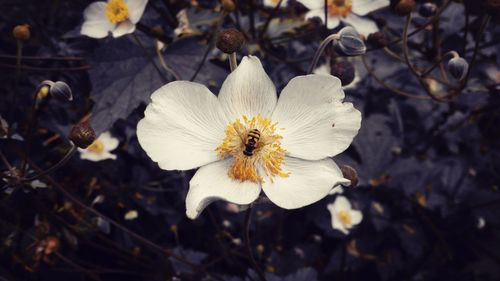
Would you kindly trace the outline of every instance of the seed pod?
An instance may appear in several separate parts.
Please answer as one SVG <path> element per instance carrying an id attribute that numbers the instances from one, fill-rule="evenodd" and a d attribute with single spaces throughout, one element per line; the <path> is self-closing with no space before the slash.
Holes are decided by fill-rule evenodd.
<path id="1" fill-rule="evenodd" d="M 60 81 L 56 81 L 50 88 L 49 92 L 51 96 L 61 101 L 72 101 L 73 99 L 71 88 L 64 82 Z"/>
<path id="2" fill-rule="evenodd" d="M 427 3 L 422 4 L 419 9 L 419 14 L 424 17 L 429 17 L 433 16 L 436 12 L 437 11 L 437 7 L 436 4 L 429 2 L 425 2 Z"/>
<path id="3" fill-rule="evenodd" d="M 13 32 L 13 36 L 18 40 L 22 41 L 26 41 L 30 39 L 31 34 L 30 30 L 30 26 L 27 24 L 22 24 L 14 27 Z"/>
<path id="4" fill-rule="evenodd" d="M 351 181 L 351 182 L 350 186 L 353 187 L 357 186 L 359 180 L 358 179 L 358 175 L 356 170 L 350 166 L 348 165 L 341 165 L 340 168 L 342 172 L 344 178 L 345 178 Z"/>
<path id="5" fill-rule="evenodd" d="M 229 54 L 231 54 L 241 49 L 241 48 L 245 41 L 245 39 L 242 33 L 236 29 L 234 28 L 229 28 L 219 33 L 216 44 L 217 48 L 219 49 L 223 52 Z"/>
<path id="6" fill-rule="evenodd" d="M 382 48 L 388 45 L 388 40 L 385 34 L 386 33 L 380 32 L 370 33 L 367 39 L 367 42 L 372 45 L 379 48 Z"/>
<path id="7" fill-rule="evenodd" d="M 363 41 L 357 32 L 353 27 L 348 26 L 343 28 L 339 31 L 339 39 L 334 42 L 334 48 L 340 53 L 346 56 L 355 56 L 364 54 L 366 51 L 366 47 Z"/>
<path id="8" fill-rule="evenodd" d="M 415 0 L 394 0 L 396 1 L 391 1 L 391 6 L 395 13 L 400 16 L 406 16 L 410 14 L 415 8 L 416 4 Z"/>
<path id="9" fill-rule="evenodd" d="M 465 77 L 468 71 L 469 66 L 466 60 L 460 57 L 453 57 L 448 63 L 448 70 L 452 77 L 456 79 L 461 80 Z"/>
<path id="10" fill-rule="evenodd" d="M 342 86 L 345 86 L 349 84 L 354 80 L 355 76 L 355 69 L 353 64 L 348 61 L 342 61 L 332 65 L 331 70 L 331 74 L 334 76 L 338 77 L 341 81 Z"/>
<path id="11" fill-rule="evenodd" d="M 93 129 L 90 125 L 88 121 L 84 122 L 74 125 L 70 132 L 69 139 L 78 147 L 84 149 L 86 148 L 94 142 L 97 137 Z"/>

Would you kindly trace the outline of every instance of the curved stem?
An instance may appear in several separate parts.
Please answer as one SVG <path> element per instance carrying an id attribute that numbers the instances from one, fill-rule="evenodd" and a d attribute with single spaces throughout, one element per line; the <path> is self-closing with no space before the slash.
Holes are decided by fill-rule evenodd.
<path id="1" fill-rule="evenodd" d="M 23 179 L 23 181 L 32 181 L 50 173 L 58 169 L 62 166 L 73 156 L 76 151 L 76 146 L 72 144 L 72 146 L 62 159 L 53 166 L 44 171 L 43 171 L 36 175 Z"/>
<path id="2" fill-rule="evenodd" d="M 451 55 L 454 57 L 458 57 L 458 53 L 455 51 L 449 51 L 439 58 L 439 60 L 433 65 L 427 69 L 422 72 L 423 73 L 419 75 L 422 77 L 424 77 L 426 76 L 433 70 L 442 63 L 442 62 L 447 56 Z"/>
<path id="3" fill-rule="evenodd" d="M 321 42 L 319 47 L 314 56 L 310 66 L 308 70 L 307 74 L 311 74 L 316 66 L 322 54 L 329 43 L 335 40 L 338 40 L 340 36 L 336 33 L 331 35 L 330 35 L 327 37 Z"/>
<path id="4" fill-rule="evenodd" d="M 251 220 L 252 206 L 249 206 L 245 213 L 244 230 L 244 236 L 247 252 L 249 259 L 253 266 L 261 281 L 267 281 L 264 274 L 260 268 L 259 267 L 253 256 L 250 240 L 249 235 L 249 231 Z"/>
<path id="5" fill-rule="evenodd" d="M 236 54 L 235 52 L 230 54 L 229 55 L 230 68 L 231 72 L 234 71 L 237 67 L 237 61 Z"/>
<path id="6" fill-rule="evenodd" d="M 143 51 L 146 57 L 151 63 L 154 67 L 158 73 L 160 77 L 163 81 L 165 84 L 168 80 L 168 79 L 156 64 L 153 59 L 153 58 L 147 49 L 143 44 L 142 42 L 136 34 L 137 33 L 132 33 L 132 36 L 137 44 L 138 44 Z"/>

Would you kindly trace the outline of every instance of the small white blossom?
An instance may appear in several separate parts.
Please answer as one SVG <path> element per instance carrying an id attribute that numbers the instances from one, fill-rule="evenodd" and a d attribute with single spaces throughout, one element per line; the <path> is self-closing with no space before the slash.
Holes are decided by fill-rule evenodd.
<path id="1" fill-rule="evenodd" d="M 352 207 L 349 201 L 346 197 L 342 196 L 338 196 L 333 203 L 327 205 L 327 209 L 328 209 L 331 215 L 331 220 L 332 228 L 340 231 L 345 234 L 348 234 L 351 229 L 362 221 L 363 216 L 361 211 L 356 210 L 352 209 Z"/>
<path id="2" fill-rule="evenodd" d="M 102 1 L 94 2 L 87 7 L 84 12 L 84 22 L 81 28 L 81 34 L 84 35 L 95 38 L 104 38 L 111 32 L 114 37 L 119 37 L 134 32 L 137 24 L 141 18 L 148 2 L 148 0 L 109 0 L 106 2 Z"/>
<path id="3" fill-rule="evenodd" d="M 361 126 L 361 113 L 350 103 L 343 102 L 344 96 L 340 80 L 330 75 L 307 75 L 293 78 L 282 91 L 278 100 L 275 87 L 263 68 L 258 57 L 243 57 L 240 64 L 224 81 L 218 96 L 213 95 L 204 85 L 186 81 L 171 82 L 153 93 L 144 118 L 138 123 L 137 134 L 139 143 L 151 159 L 159 164 L 160 168 L 167 170 L 186 170 L 201 167 L 191 180 L 186 200 L 186 213 L 189 218 L 195 219 L 208 204 L 216 200 L 223 200 L 239 205 L 247 205 L 256 201 L 262 190 L 270 201 L 284 209 L 295 209 L 311 204 L 325 197 L 337 185 L 350 183 L 343 176 L 340 169 L 331 158 L 347 149 Z"/>
<path id="4" fill-rule="evenodd" d="M 85 149 L 77 148 L 80 153 L 80 158 L 83 159 L 96 162 L 108 159 L 116 160 L 116 155 L 111 153 L 110 152 L 118 147 L 119 142 L 117 138 L 115 138 L 108 132 L 104 132 L 88 147 Z"/>
<path id="5" fill-rule="evenodd" d="M 378 31 L 377 25 L 373 21 L 363 17 L 369 13 L 389 5 L 390 1 L 388 0 L 327 0 L 327 28 L 332 29 L 338 26 L 341 21 L 348 25 L 352 26 L 361 34 L 365 36 Z M 310 10 L 306 15 L 306 19 L 317 17 L 321 19 L 324 23 L 325 19 L 325 0 L 297 0 Z"/>

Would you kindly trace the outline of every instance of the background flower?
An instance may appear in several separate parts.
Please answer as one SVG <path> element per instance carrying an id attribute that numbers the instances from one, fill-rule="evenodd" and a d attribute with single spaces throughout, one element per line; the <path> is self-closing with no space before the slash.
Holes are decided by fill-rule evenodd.
<path id="1" fill-rule="evenodd" d="M 110 132 L 104 132 L 88 147 L 85 149 L 77 148 L 80 153 L 80 158 L 83 159 L 96 162 L 108 159 L 116 160 L 116 155 L 111 153 L 110 152 L 118 147 L 119 141 L 112 136 Z"/>
<path id="2" fill-rule="evenodd" d="M 332 228 L 340 231 L 345 234 L 348 234 L 351 229 L 362 221 L 363 216 L 361 211 L 356 210 L 352 209 L 351 204 L 347 198 L 343 196 L 337 196 L 334 202 L 327 205 L 327 209 L 328 209 L 331 215 L 331 224 Z"/>
<path id="3" fill-rule="evenodd" d="M 389 5 L 389 0 L 328 0 L 327 3 L 328 6 L 327 11 L 328 20 L 327 21 L 327 27 L 330 29 L 337 27 L 341 21 L 349 25 L 351 25 L 362 35 L 367 36 L 371 33 L 378 31 L 378 27 L 373 21 L 363 17 L 371 12 Z M 297 0 L 310 10 L 306 15 L 306 19 L 318 17 L 325 23 L 325 8 L 323 0 Z"/>
<path id="4" fill-rule="evenodd" d="M 119 37 L 134 32 L 136 23 L 140 20 L 148 2 L 147 0 L 108 0 L 107 2 L 99 1 L 91 4 L 84 10 L 84 22 L 81 28 L 81 34 L 84 35 L 95 38 L 104 38 L 111 32 L 114 37 Z"/>

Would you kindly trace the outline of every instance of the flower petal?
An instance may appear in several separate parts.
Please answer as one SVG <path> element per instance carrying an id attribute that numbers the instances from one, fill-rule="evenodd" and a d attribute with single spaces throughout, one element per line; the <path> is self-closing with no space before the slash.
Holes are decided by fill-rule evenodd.
<path id="1" fill-rule="evenodd" d="M 215 150 L 218 145 L 222 142 L 227 121 L 216 97 L 204 86 L 198 83 L 183 81 L 176 81 L 168 84 L 155 91 L 151 97 L 151 102 L 146 109 L 144 118 L 138 123 L 137 134 L 139 142 L 151 159 L 159 164 L 162 169 L 169 170 L 186 170 L 195 168 L 219 160 Z"/>
<path id="2" fill-rule="evenodd" d="M 103 38 L 107 36 L 109 32 L 114 28 L 115 24 L 108 21 L 105 15 L 105 10 L 107 3 L 100 1 L 90 4 L 84 11 L 84 22 L 81 28 L 80 34 L 88 36 L 94 38 Z"/>
<path id="3" fill-rule="evenodd" d="M 306 21 L 307 19 L 311 19 L 316 17 L 320 19 L 323 23 L 325 18 L 324 10 L 322 9 L 316 9 L 314 10 L 310 10 L 310 11 L 306 13 L 305 17 Z M 337 16 L 331 17 L 333 16 L 328 16 L 327 28 L 330 29 L 332 29 L 338 26 L 340 22 L 340 18 Z"/>
<path id="4" fill-rule="evenodd" d="M 277 98 L 275 86 L 264 70 L 260 61 L 257 57 L 250 56 L 243 58 L 239 66 L 227 77 L 222 86 L 218 98 L 223 108 L 230 120 L 234 120 L 244 115 L 250 118 L 259 114 L 265 116 L 269 116 L 276 105 Z"/>
<path id="5" fill-rule="evenodd" d="M 148 2 L 148 0 L 124 0 L 127 5 L 130 13 L 129 18 L 132 23 L 135 24 L 140 21 L 141 18 L 144 12 L 146 6 Z"/>
<path id="6" fill-rule="evenodd" d="M 329 210 L 331 217 L 331 224 L 332 228 L 338 230 L 347 235 L 349 232 L 349 231 L 345 225 L 337 218 L 337 212 L 335 208 L 335 203 L 332 203 L 327 205 L 327 209 Z"/>
<path id="7" fill-rule="evenodd" d="M 352 13 L 343 18 L 344 22 L 354 27 L 358 33 L 366 37 L 370 34 L 378 31 L 379 30 L 377 26 L 374 21 L 361 17 L 358 16 Z"/>
<path id="8" fill-rule="evenodd" d="M 342 103 L 344 96 L 339 79 L 333 76 L 313 74 L 313 75 L 300 76 L 293 78 L 283 90 L 275 110 L 272 116 L 272 120 L 278 123 L 278 128 L 285 128 L 279 132 L 282 137 L 282 146 L 291 156 L 309 160 L 317 160 L 336 155 L 344 151 L 349 146 L 359 130 L 361 122 L 361 113 L 353 107 L 352 103 Z"/>
<path id="9" fill-rule="evenodd" d="M 216 200 L 222 200 L 241 205 L 249 204 L 257 199 L 261 190 L 259 184 L 249 181 L 242 182 L 229 178 L 228 173 L 232 159 L 228 159 L 209 164 L 200 168 L 193 177 L 190 182 L 189 191 L 186 198 L 186 213 L 189 218 L 196 219 L 206 206 Z"/>
<path id="10" fill-rule="evenodd" d="M 126 20 L 117 24 L 114 30 L 112 30 L 112 34 L 114 38 L 120 37 L 126 34 L 129 34 L 134 32 L 136 27 L 135 26 L 130 20 Z"/>
<path id="11" fill-rule="evenodd" d="M 352 5 L 352 11 L 356 14 L 362 16 L 363 16 L 371 12 L 387 6 L 390 4 L 390 0 L 353 0 Z"/>
<path id="12" fill-rule="evenodd" d="M 84 149 L 79 149 L 81 148 L 77 149 L 80 151 L 80 159 L 88 160 L 90 161 L 97 162 L 109 159 L 115 160 L 117 157 L 116 155 L 111 153 L 107 151 L 100 153 L 91 152 Z"/>
<path id="13" fill-rule="evenodd" d="M 351 222 L 352 226 L 359 224 L 362 220 L 363 216 L 361 211 L 357 210 L 353 210 L 350 212 L 351 218 Z"/>
<path id="14" fill-rule="evenodd" d="M 324 5 L 324 0 L 298 0 L 296 1 L 300 3 L 310 10 L 319 9 L 323 9 Z"/>
<path id="15" fill-rule="evenodd" d="M 104 132 L 99 136 L 99 140 L 102 141 L 103 144 L 106 151 L 111 151 L 117 148 L 119 144 L 119 140 L 117 138 L 113 137 L 109 131 L 105 132 Z"/>
<path id="16" fill-rule="evenodd" d="M 353 208 L 351 208 L 351 204 L 347 198 L 343 196 L 337 196 L 333 204 L 332 209 L 335 213 L 337 213 L 341 211 L 349 211 Z"/>
<path id="17" fill-rule="evenodd" d="M 343 176 L 341 171 L 331 158 L 318 161 L 309 161 L 290 157 L 286 157 L 283 166 L 283 171 L 291 173 L 288 177 L 275 177 L 271 180 L 266 178 L 262 184 L 262 188 L 269 199 L 275 204 L 286 209 L 293 209 L 302 207 L 311 204 L 324 198 L 335 185 L 348 182 Z"/>

